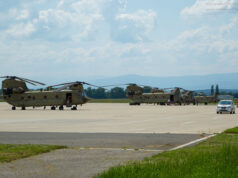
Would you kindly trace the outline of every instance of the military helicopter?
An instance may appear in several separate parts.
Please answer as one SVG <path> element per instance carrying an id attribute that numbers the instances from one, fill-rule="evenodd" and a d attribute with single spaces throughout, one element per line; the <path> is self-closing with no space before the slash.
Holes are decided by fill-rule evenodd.
<path id="1" fill-rule="evenodd" d="M 12 110 L 16 110 L 16 107 L 21 107 L 22 110 L 24 110 L 28 107 L 42 107 L 46 108 L 46 106 L 50 106 L 52 111 L 59 107 L 59 110 L 63 110 L 65 105 L 73 110 L 77 110 L 77 105 L 81 105 L 87 103 L 90 99 L 86 95 L 82 84 L 93 86 L 95 86 L 88 83 L 76 81 L 76 82 L 65 83 L 47 87 L 46 91 L 41 89 L 42 90 L 31 91 L 27 88 L 26 83 L 33 85 L 46 85 L 43 83 L 32 80 L 15 76 L 4 76 L 0 78 L 6 78 L 2 82 L 2 89 L 3 97 L 5 101 L 12 105 Z M 52 88 L 62 86 L 59 88 Z"/>
<path id="2" fill-rule="evenodd" d="M 158 104 L 163 105 L 167 104 L 168 105 L 173 104 L 177 104 L 181 105 L 182 101 L 181 95 L 180 93 L 180 89 L 175 87 L 176 88 L 167 88 L 165 89 L 153 88 L 150 93 L 143 93 L 143 89 L 139 86 L 135 84 L 130 84 L 129 86 L 128 84 L 126 91 L 127 97 L 133 101 L 134 102 L 129 104 L 134 105 L 139 105 L 142 103 L 155 104 L 160 105 Z M 171 90 L 167 92 L 165 90 Z"/>
<path id="3" fill-rule="evenodd" d="M 204 103 L 206 105 L 209 103 L 214 103 L 219 101 L 219 98 L 218 100 L 217 95 L 208 96 L 202 95 L 204 94 L 199 94 L 199 95 L 194 97 L 195 99 L 196 104 L 198 105 L 200 103 Z"/>
<path id="4" fill-rule="evenodd" d="M 145 85 L 141 85 L 130 83 L 128 84 L 119 84 L 122 85 L 127 85 L 126 91 L 126 95 L 129 99 L 133 101 L 133 102 L 130 103 L 130 105 L 139 105 L 143 103 L 152 104 L 158 104 L 163 105 L 168 104 L 177 104 L 181 105 L 182 101 L 182 100 L 179 88 L 167 88 L 169 89 L 173 89 L 169 92 L 165 92 L 164 89 L 153 88 L 150 93 L 144 93 L 142 87 L 145 87 Z M 110 85 L 108 86 L 102 86 L 105 87 L 118 86 L 120 85 Z"/>
<path id="5" fill-rule="evenodd" d="M 194 92 L 193 91 L 182 89 L 184 88 L 180 88 L 181 92 L 182 99 L 184 104 L 187 105 L 185 104 L 190 105 L 188 104 L 193 103 L 194 106 L 196 102 L 195 103 Z"/>

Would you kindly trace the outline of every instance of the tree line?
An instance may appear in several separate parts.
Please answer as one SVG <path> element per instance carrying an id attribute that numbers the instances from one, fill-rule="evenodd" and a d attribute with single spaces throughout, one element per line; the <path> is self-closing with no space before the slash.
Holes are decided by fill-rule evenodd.
<path id="1" fill-rule="evenodd" d="M 126 98 L 126 92 L 124 88 L 119 87 L 115 87 L 107 90 L 108 89 L 100 88 L 94 88 L 88 87 L 85 91 L 88 97 L 98 99 L 121 99 Z M 231 95 L 235 97 L 236 98 L 238 98 L 238 92 L 232 92 L 220 91 L 218 86 L 217 84 L 215 88 L 213 84 L 211 87 L 211 95 L 215 95 L 213 94 L 220 95 Z M 143 87 L 144 92 L 147 93 L 151 92 L 152 88 L 148 86 L 144 86 L 146 87 Z M 0 100 L 2 97 L 2 91 L 0 88 Z"/>
<path id="2" fill-rule="evenodd" d="M 121 99 L 126 98 L 126 90 L 123 88 L 119 87 L 115 87 L 107 90 L 108 89 L 100 88 L 95 88 L 87 87 L 89 88 L 85 89 L 86 95 L 91 98 L 100 99 Z M 149 93 L 152 89 L 152 88 L 148 86 L 144 86 L 143 89 L 145 93 Z"/>

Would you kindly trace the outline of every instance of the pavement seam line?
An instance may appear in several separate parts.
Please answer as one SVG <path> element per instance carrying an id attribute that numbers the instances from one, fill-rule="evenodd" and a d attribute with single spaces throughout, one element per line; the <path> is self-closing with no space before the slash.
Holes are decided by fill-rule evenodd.
<path id="1" fill-rule="evenodd" d="M 176 147 L 169 150 L 170 151 L 175 150 L 189 146 L 200 142 L 208 139 L 215 136 L 217 134 L 214 134 L 207 136 L 203 138 L 197 139 L 195 140 L 182 145 L 180 145 Z"/>

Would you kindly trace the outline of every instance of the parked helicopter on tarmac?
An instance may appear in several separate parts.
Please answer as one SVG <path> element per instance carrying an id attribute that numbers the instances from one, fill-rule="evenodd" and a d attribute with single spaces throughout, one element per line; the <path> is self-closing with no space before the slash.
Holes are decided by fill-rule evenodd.
<path id="1" fill-rule="evenodd" d="M 3 99 L 12 106 L 12 110 L 16 110 L 16 107 L 21 107 L 22 110 L 24 110 L 28 107 L 42 107 L 46 108 L 46 106 L 50 106 L 52 111 L 59 107 L 59 110 L 63 110 L 64 106 L 69 107 L 73 110 L 77 110 L 77 105 L 81 105 L 87 103 L 90 99 L 86 95 L 83 87 L 84 83 L 86 85 L 97 87 L 97 86 L 89 84 L 90 83 L 76 81 L 76 82 L 65 83 L 47 87 L 47 90 L 41 90 L 31 91 L 27 88 L 26 83 L 33 85 L 46 85 L 43 83 L 15 76 L 4 76 L 0 78 L 6 78 L 2 82 L 2 87 Z M 62 87 L 54 89 L 54 87 L 57 87 L 60 86 Z"/>
<path id="2" fill-rule="evenodd" d="M 181 105 L 182 101 L 181 97 L 180 90 L 179 88 L 169 88 L 172 89 L 168 92 L 164 92 L 166 91 L 157 88 L 151 89 L 153 90 L 149 93 L 143 93 L 143 88 L 135 84 L 129 84 L 126 89 L 126 96 L 134 102 L 129 104 L 134 105 L 140 105 L 141 103 L 156 104 L 165 105 L 165 104 L 169 105 L 170 104 L 177 104 Z"/>
<path id="3" fill-rule="evenodd" d="M 130 103 L 130 105 L 139 105 L 143 103 L 152 104 L 158 104 L 163 105 L 168 104 L 177 104 L 181 105 L 182 101 L 180 90 L 179 88 L 172 88 L 162 89 L 154 88 L 148 93 L 144 93 L 142 86 L 143 87 L 149 87 L 147 86 L 130 83 L 128 84 L 124 84 L 114 85 L 102 86 L 105 87 L 110 87 L 114 86 L 127 85 L 126 91 L 126 95 L 128 98 L 129 99 L 133 101 L 133 102 Z M 165 90 L 170 90 L 169 92 L 165 92 Z"/>
<path id="4" fill-rule="evenodd" d="M 196 103 L 194 96 L 194 91 L 186 90 L 182 88 L 180 88 L 181 92 L 181 94 L 184 105 L 188 105 L 192 103 L 193 103 L 194 106 Z"/>
<path id="5" fill-rule="evenodd" d="M 219 101 L 219 100 L 216 94 L 215 95 L 207 96 L 200 94 L 199 95 L 194 97 L 195 99 L 196 104 L 198 105 L 200 103 L 204 103 L 206 105 L 209 103 L 215 103 Z"/>

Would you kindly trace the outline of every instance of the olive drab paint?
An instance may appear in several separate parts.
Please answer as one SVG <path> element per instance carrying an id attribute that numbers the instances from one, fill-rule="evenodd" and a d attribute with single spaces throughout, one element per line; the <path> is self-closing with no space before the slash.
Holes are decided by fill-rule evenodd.
<path id="1" fill-rule="evenodd" d="M 215 103 L 219 101 L 216 95 L 212 95 L 214 96 L 197 96 L 193 97 L 195 98 L 195 101 L 197 104 L 202 103 L 206 105 L 209 103 Z"/>
<path id="2" fill-rule="evenodd" d="M 44 90 L 40 90 L 32 91 L 28 89 L 25 82 L 21 80 L 19 80 L 15 78 L 8 78 L 2 81 L 2 89 L 3 99 L 12 106 L 13 111 L 16 107 L 20 107 L 25 110 L 25 107 L 42 107 L 51 106 L 52 111 L 53 110 L 59 106 L 59 109 L 63 110 L 63 106 L 70 107 L 74 105 L 75 106 L 71 109 L 76 109 L 77 105 L 81 105 L 86 103 L 90 100 L 89 99 L 86 95 L 82 83 L 76 83 L 71 85 L 65 89 L 61 90 L 53 89 L 52 87 L 48 87 Z"/>
<path id="3" fill-rule="evenodd" d="M 179 88 L 173 88 L 175 89 L 169 92 L 165 92 L 162 90 L 157 89 L 156 87 L 154 90 L 153 88 L 151 93 L 143 93 L 143 88 L 135 84 L 129 84 L 126 89 L 126 96 L 134 102 L 129 104 L 134 105 L 140 105 L 141 103 L 156 104 L 164 105 L 167 104 L 177 104 L 181 105 L 182 101 L 181 93 Z"/>

